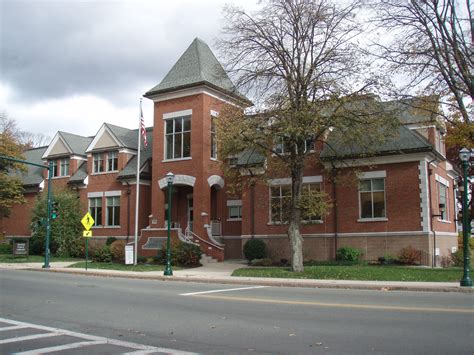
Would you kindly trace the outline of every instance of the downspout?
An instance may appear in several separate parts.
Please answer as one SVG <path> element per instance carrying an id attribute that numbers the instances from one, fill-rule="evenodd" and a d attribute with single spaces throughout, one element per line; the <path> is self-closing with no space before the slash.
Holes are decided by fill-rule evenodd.
<path id="1" fill-rule="evenodd" d="M 336 255 L 338 247 L 338 211 L 337 204 L 336 175 L 336 171 L 334 166 L 333 164 L 332 175 L 332 183 L 333 197 L 334 209 L 333 207 L 334 213 L 333 211 L 334 217 L 334 227 L 333 225 L 334 231 L 334 260 L 336 259 Z"/>
<path id="2" fill-rule="evenodd" d="M 429 199 L 430 215 L 430 220 L 431 231 L 433 234 L 433 249 L 432 266 L 433 269 L 436 265 L 436 232 L 433 226 L 433 221 L 434 215 L 433 217 L 432 195 L 431 180 L 430 178 L 432 174 L 432 168 L 430 167 L 433 162 L 437 161 L 436 157 L 435 159 L 432 160 L 428 162 L 427 166 L 428 174 L 428 195 Z"/>
<path id="3" fill-rule="evenodd" d="M 250 212 L 251 216 L 250 220 L 251 226 L 251 239 L 254 239 L 255 233 L 255 215 L 254 217 L 255 211 L 255 181 L 253 173 L 250 168 L 248 169 L 251 176 L 250 181 Z"/>
<path id="4" fill-rule="evenodd" d="M 126 190 L 127 196 L 127 202 L 128 206 L 127 213 L 127 221 L 128 219 L 127 228 L 127 232 L 126 243 L 128 243 L 130 234 L 131 215 L 131 206 L 130 202 L 131 198 L 131 191 L 129 183 L 127 181 L 127 192 Z"/>

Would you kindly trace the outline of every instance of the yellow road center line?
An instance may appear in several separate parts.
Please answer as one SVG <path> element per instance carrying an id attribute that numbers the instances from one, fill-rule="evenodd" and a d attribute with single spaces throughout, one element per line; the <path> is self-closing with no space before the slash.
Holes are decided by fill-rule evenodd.
<path id="1" fill-rule="evenodd" d="M 296 305 L 311 306 L 335 308 L 353 308 L 360 309 L 383 310 L 415 311 L 418 312 L 433 312 L 456 313 L 474 313 L 474 309 L 452 308 L 417 307 L 394 306 L 388 305 L 374 305 L 354 304 L 334 303 L 330 303 L 306 301 L 294 301 L 270 299 L 253 298 L 210 295 L 195 295 L 191 297 L 197 297 L 217 300 L 236 301 L 249 302 L 264 303 L 290 305 Z"/>

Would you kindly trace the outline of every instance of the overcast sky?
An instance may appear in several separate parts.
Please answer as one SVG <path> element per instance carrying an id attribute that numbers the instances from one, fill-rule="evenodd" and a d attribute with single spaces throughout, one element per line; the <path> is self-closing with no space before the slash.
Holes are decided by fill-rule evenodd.
<path id="1" fill-rule="evenodd" d="M 234 3 L 250 11 L 257 8 L 257 0 L 175 0 L 171 1 L 147 0 L 100 1 L 72 0 L 0 0 L 0 110 L 16 121 L 21 130 L 53 136 L 59 130 L 82 135 L 94 135 L 104 121 L 129 128 L 136 128 L 140 97 L 160 81 L 196 36 L 209 44 L 219 59 L 218 51 L 212 46 L 223 25 L 222 8 L 227 3 Z M 153 126 L 152 103 L 149 99 L 142 99 L 146 126 Z"/>

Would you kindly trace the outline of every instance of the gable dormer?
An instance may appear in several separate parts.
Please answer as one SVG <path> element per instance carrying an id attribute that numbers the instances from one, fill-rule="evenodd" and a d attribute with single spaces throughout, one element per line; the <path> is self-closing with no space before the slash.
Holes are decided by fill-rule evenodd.
<path id="1" fill-rule="evenodd" d="M 73 175 L 81 164 L 86 160 L 85 147 L 90 143 L 91 138 L 58 131 L 44 153 L 41 159 L 53 162 L 53 177 L 68 177 Z"/>
<path id="2" fill-rule="evenodd" d="M 109 173 L 118 172 L 123 169 L 131 158 L 136 155 L 137 149 L 137 130 L 133 130 L 105 123 L 104 123 L 86 150 L 88 158 L 88 171 L 94 174 Z"/>

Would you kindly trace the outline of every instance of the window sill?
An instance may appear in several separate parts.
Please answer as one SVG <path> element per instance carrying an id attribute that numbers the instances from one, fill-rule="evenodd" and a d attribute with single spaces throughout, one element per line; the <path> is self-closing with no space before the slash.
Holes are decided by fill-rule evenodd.
<path id="1" fill-rule="evenodd" d="M 442 223 L 451 224 L 452 224 L 452 222 L 448 220 L 444 220 L 439 218 L 437 218 L 437 221 Z"/>
<path id="2" fill-rule="evenodd" d="M 101 225 L 97 225 L 99 226 L 93 226 L 90 228 L 95 229 L 101 229 L 105 227 Z"/>
<path id="3" fill-rule="evenodd" d="M 241 222 L 242 220 L 242 218 L 230 218 L 226 220 L 229 222 Z"/>
<path id="4" fill-rule="evenodd" d="M 306 225 L 317 224 L 322 224 L 325 222 L 322 220 L 316 220 L 312 221 L 302 221 L 302 224 Z"/>
<path id="5" fill-rule="evenodd" d="M 118 173 L 118 170 L 113 170 L 115 171 L 110 171 L 98 172 L 94 172 L 90 175 L 94 176 L 97 175 L 102 175 L 109 174 Z"/>
<path id="6" fill-rule="evenodd" d="M 64 176 L 53 176 L 52 179 L 53 180 L 65 178 L 70 178 L 70 175 L 66 175 Z"/>
<path id="7" fill-rule="evenodd" d="M 358 222 L 384 222 L 388 221 L 388 218 L 361 218 L 356 221 Z"/>
<path id="8" fill-rule="evenodd" d="M 210 160 L 213 161 L 218 161 L 217 157 L 215 158 L 211 157 Z"/>
<path id="9" fill-rule="evenodd" d="M 103 226 L 103 228 L 114 229 L 118 229 L 122 227 L 120 226 Z"/>
<path id="10" fill-rule="evenodd" d="M 169 159 L 163 159 L 162 161 L 163 163 L 170 162 L 183 161 L 190 160 L 193 158 L 191 157 L 185 157 L 185 158 Z"/>
<path id="11" fill-rule="evenodd" d="M 282 226 L 287 225 L 290 223 L 286 222 L 268 222 L 267 225 L 272 226 Z"/>

